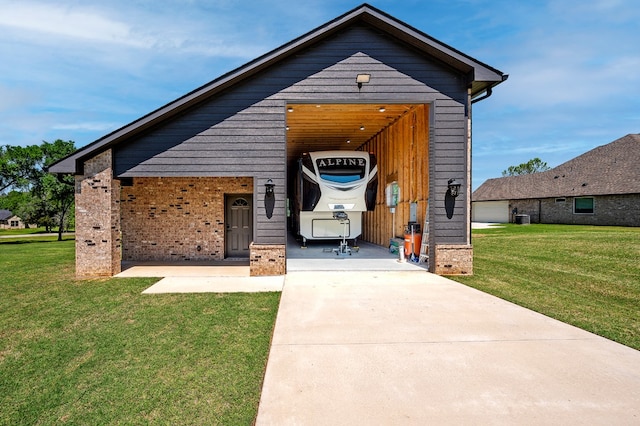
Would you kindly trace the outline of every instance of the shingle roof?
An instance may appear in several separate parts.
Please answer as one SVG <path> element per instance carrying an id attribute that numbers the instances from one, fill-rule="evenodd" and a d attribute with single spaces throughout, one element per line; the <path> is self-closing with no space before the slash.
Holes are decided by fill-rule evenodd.
<path id="1" fill-rule="evenodd" d="M 633 194 L 640 193 L 640 134 L 629 134 L 608 144 L 600 146 L 560 165 L 548 171 L 525 175 L 490 179 L 484 182 L 472 195 L 472 201 L 486 201 L 547 198 L 556 197 L 625 194 Z"/>
<path id="2" fill-rule="evenodd" d="M 0 211 L 0 220 L 6 220 L 14 216 L 12 212 L 8 210 L 3 209 L 1 210 Z"/>

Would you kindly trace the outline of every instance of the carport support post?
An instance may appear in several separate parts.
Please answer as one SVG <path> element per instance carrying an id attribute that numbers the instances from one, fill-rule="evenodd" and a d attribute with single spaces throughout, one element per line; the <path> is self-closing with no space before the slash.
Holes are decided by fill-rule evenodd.
<path id="1" fill-rule="evenodd" d="M 263 276 L 282 275 L 286 274 L 286 245 L 265 245 L 250 243 L 250 276 Z"/>
<path id="2" fill-rule="evenodd" d="M 472 245 L 458 244 L 437 244 L 433 252 L 433 261 L 430 257 L 430 271 L 440 275 L 473 275 L 473 249 Z"/>
<path id="3" fill-rule="evenodd" d="M 120 181 L 113 179 L 112 160 L 112 153 L 110 149 L 84 162 L 84 175 L 76 175 L 76 183 L 76 277 L 81 279 L 113 276 L 121 271 L 121 238 L 120 215 Z"/>

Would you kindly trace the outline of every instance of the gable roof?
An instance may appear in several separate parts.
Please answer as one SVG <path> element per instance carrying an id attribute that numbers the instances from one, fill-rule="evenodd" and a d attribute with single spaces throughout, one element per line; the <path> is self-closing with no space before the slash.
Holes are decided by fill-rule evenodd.
<path id="1" fill-rule="evenodd" d="M 69 156 L 51 165 L 47 171 L 54 173 L 78 173 L 84 160 L 154 126 L 159 123 L 183 112 L 190 107 L 199 103 L 287 58 L 297 54 L 311 45 L 326 38 L 347 27 L 363 22 L 444 63 L 467 76 L 472 95 L 479 100 L 489 95 L 493 87 L 505 80 L 509 76 L 451 47 L 369 5 L 365 3 L 358 7 L 226 74 L 113 132 L 78 150 Z M 479 96 L 486 92 L 485 96 Z"/>
<path id="2" fill-rule="evenodd" d="M 8 210 L 3 209 L 1 210 L 0 211 L 0 220 L 6 220 L 14 216 L 12 212 Z"/>
<path id="3" fill-rule="evenodd" d="M 472 195 L 472 201 L 488 201 L 561 197 L 624 194 L 633 194 L 640 193 L 640 166 L 637 161 L 640 157 L 640 134 L 629 134 L 608 144 L 600 146 L 587 152 L 548 171 L 525 175 L 490 179 L 484 182 Z"/>

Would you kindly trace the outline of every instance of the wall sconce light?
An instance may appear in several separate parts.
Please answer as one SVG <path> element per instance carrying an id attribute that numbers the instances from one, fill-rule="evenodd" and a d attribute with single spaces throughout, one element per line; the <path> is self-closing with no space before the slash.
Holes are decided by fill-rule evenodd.
<path id="1" fill-rule="evenodd" d="M 370 81 L 370 74 L 358 74 L 356 78 L 356 82 L 359 90 L 361 89 L 363 84 L 365 83 L 369 83 Z"/>
<path id="2" fill-rule="evenodd" d="M 459 195 L 459 191 L 462 184 L 458 182 L 454 179 L 449 179 L 448 182 L 448 190 L 450 195 L 455 198 Z"/>
<path id="3" fill-rule="evenodd" d="M 266 183 L 265 182 L 265 187 L 266 193 L 273 193 L 274 191 L 275 184 L 273 183 L 272 179 L 268 179 Z"/>
<path id="4" fill-rule="evenodd" d="M 447 190 L 444 201 L 445 207 L 446 215 L 448 219 L 452 219 L 454 213 L 455 205 L 455 199 L 459 194 L 461 183 L 453 179 L 448 179 Z"/>
<path id="5" fill-rule="evenodd" d="M 267 219 L 271 219 L 275 204 L 275 198 L 274 189 L 275 185 L 272 180 L 273 179 L 268 179 L 265 184 L 265 191 L 264 202 Z"/>

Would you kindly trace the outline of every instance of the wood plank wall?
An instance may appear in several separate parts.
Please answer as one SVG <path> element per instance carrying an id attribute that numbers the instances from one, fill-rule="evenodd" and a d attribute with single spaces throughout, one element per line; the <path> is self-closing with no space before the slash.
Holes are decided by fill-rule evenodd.
<path id="1" fill-rule="evenodd" d="M 391 237 L 404 237 L 404 229 L 410 218 L 410 202 L 417 202 L 417 220 L 423 228 L 429 195 L 429 105 L 416 105 L 403 116 L 364 145 L 361 149 L 374 153 L 378 161 L 379 184 L 375 211 L 364 214 L 362 239 L 383 246 L 388 246 Z M 385 191 L 387 184 L 397 180 L 400 188 L 400 200 L 395 213 L 395 220 L 386 204 Z"/>

